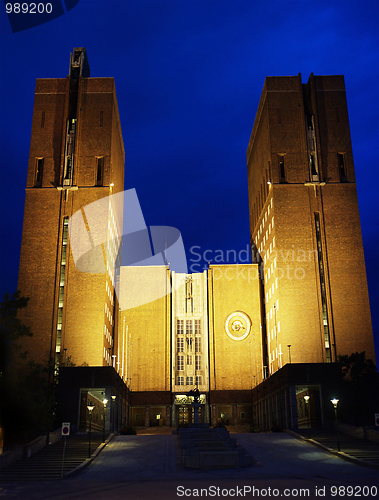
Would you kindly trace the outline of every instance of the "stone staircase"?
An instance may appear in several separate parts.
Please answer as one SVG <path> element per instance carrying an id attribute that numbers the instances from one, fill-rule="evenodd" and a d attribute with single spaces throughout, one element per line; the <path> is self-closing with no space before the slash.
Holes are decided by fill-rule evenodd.
<path id="1" fill-rule="evenodd" d="M 180 438 L 182 449 L 182 461 L 184 466 L 189 468 L 204 469 L 212 469 L 235 468 L 253 465 L 255 461 L 251 455 L 241 446 L 237 442 L 235 438 L 230 438 L 228 430 L 224 427 L 214 428 L 203 428 L 190 427 L 188 428 L 179 428 L 178 433 Z"/>
<path id="2" fill-rule="evenodd" d="M 18 460 L 0 471 L 0 481 L 26 481 L 56 479 L 66 475 L 89 458 L 88 434 L 78 435 L 79 434 L 66 437 L 66 444 L 64 454 L 64 464 L 63 461 L 64 437 L 53 445 L 46 446 L 29 458 Z M 102 434 L 92 433 L 91 440 L 91 454 L 95 451 L 102 442 Z"/>

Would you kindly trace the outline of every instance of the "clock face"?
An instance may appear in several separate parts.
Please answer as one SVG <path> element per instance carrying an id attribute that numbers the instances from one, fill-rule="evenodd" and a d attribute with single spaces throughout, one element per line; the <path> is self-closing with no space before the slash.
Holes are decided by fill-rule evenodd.
<path id="1" fill-rule="evenodd" d="M 228 336 L 233 340 L 242 340 L 246 338 L 249 334 L 251 326 L 251 322 L 249 318 L 244 312 L 237 311 L 230 314 L 227 318 L 225 324 L 225 330 Z"/>

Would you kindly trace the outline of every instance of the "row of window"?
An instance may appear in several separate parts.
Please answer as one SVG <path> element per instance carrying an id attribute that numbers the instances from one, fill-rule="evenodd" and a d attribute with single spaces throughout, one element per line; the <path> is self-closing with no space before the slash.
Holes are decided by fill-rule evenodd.
<path id="1" fill-rule="evenodd" d="M 177 385 L 194 385 L 193 382 L 193 376 L 189 376 L 185 378 L 184 376 L 178 376 L 177 379 Z M 196 376 L 195 378 L 196 384 L 197 386 L 202 385 L 202 376 Z"/>
<path id="2" fill-rule="evenodd" d="M 111 334 L 111 332 L 109 331 L 107 326 L 105 324 L 104 326 L 104 335 L 105 335 L 107 340 L 110 345 L 112 345 L 113 341 Z"/>
<path id="3" fill-rule="evenodd" d="M 42 183 L 44 167 L 44 157 L 39 157 L 35 159 L 35 163 L 34 186 L 37 187 L 41 187 Z M 104 157 L 96 157 L 96 173 L 95 186 L 103 186 L 104 168 Z M 66 167 L 66 171 L 65 176 L 66 179 L 71 178 L 71 159 L 68 159 L 68 163 Z"/>
<path id="4" fill-rule="evenodd" d="M 282 366 L 282 356 L 283 354 L 281 350 L 281 344 L 279 344 L 279 347 L 277 347 L 274 349 L 269 353 L 269 360 L 270 364 L 274 362 L 277 359 L 279 359 L 278 363 L 278 367 L 281 368 Z"/>
<path id="5" fill-rule="evenodd" d="M 43 128 L 45 127 L 46 116 L 46 112 L 42 110 L 41 115 L 40 127 Z M 99 126 L 102 127 L 103 127 L 104 121 L 104 112 L 102 111 L 100 111 L 99 116 Z"/>
<path id="6" fill-rule="evenodd" d="M 184 369 L 184 355 L 177 355 L 177 370 L 179 371 L 183 371 Z M 201 357 L 200 355 L 196 355 L 194 356 L 195 360 L 195 370 L 197 371 L 202 369 Z M 192 365 L 193 363 L 193 356 L 187 355 L 187 364 Z"/>
<path id="7" fill-rule="evenodd" d="M 202 333 L 201 328 L 201 319 L 193 319 L 195 320 L 189 319 L 184 320 L 182 319 L 177 319 L 176 331 L 178 335 L 183 334 L 184 334 L 184 325 L 185 327 L 185 331 L 186 335 L 192 335 L 193 333 L 198 334 L 198 335 Z"/>
<path id="8" fill-rule="evenodd" d="M 184 347 L 186 342 L 187 348 L 187 350 L 190 351 L 193 349 L 193 339 L 191 338 L 187 338 L 185 343 L 185 341 L 184 337 L 181 336 L 177 337 L 177 352 L 184 352 Z M 194 347 L 195 353 L 197 353 L 201 352 L 201 337 L 195 337 Z"/>

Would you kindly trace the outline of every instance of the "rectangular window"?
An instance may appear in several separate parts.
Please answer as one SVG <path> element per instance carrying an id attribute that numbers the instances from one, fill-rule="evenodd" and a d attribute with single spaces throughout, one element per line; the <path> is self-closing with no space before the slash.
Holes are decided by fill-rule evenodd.
<path id="1" fill-rule="evenodd" d="M 44 128 L 45 124 L 45 111 L 42 111 L 41 116 L 41 128 Z"/>
<path id="2" fill-rule="evenodd" d="M 246 413 L 245 412 L 241 412 L 240 414 L 240 418 L 242 419 L 246 419 Z"/>
<path id="3" fill-rule="evenodd" d="M 135 416 L 135 420 L 138 421 L 140 421 L 141 417 L 140 414 L 136 414 Z"/>
<path id="4" fill-rule="evenodd" d="M 347 182 L 347 175 L 345 161 L 345 155 L 341 153 L 338 153 L 338 165 L 340 180 L 340 182 Z"/>
<path id="5" fill-rule="evenodd" d="M 177 340 L 177 352 L 183 352 L 184 350 L 184 338 L 178 337 Z"/>
<path id="6" fill-rule="evenodd" d="M 184 320 L 177 319 L 177 334 L 184 334 Z"/>
<path id="7" fill-rule="evenodd" d="M 195 351 L 196 353 L 200 353 L 201 351 L 201 339 L 200 337 L 196 337 L 195 340 Z"/>
<path id="8" fill-rule="evenodd" d="M 189 355 L 187 355 L 187 365 L 192 365 L 193 363 L 193 356 Z"/>
<path id="9" fill-rule="evenodd" d="M 186 320 L 186 333 L 187 335 L 191 335 L 193 332 L 193 325 L 192 320 Z"/>
<path id="10" fill-rule="evenodd" d="M 284 159 L 284 155 L 279 155 L 279 173 L 280 183 L 284 183 L 286 182 L 285 163 Z"/>
<path id="11" fill-rule="evenodd" d="M 202 320 L 198 319 L 193 320 L 195 321 L 195 334 L 201 334 L 201 321 Z"/>
<path id="12" fill-rule="evenodd" d="M 182 376 L 178 376 L 177 379 L 177 385 L 184 385 L 184 377 Z"/>
<path id="13" fill-rule="evenodd" d="M 199 375 L 197 376 L 196 377 L 196 384 L 197 386 L 202 385 L 202 377 L 203 376 Z"/>
<path id="14" fill-rule="evenodd" d="M 96 186 L 102 186 L 103 184 L 104 163 L 104 157 L 97 157 L 97 167 L 96 182 Z"/>
<path id="15" fill-rule="evenodd" d="M 35 179 L 34 186 L 37 187 L 41 187 L 42 185 L 43 171 L 44 162 L 44 158 L 36 158 L 35 171 Z"/>
<path id="16" fill-rule="evenodd" d="M 186 379 L 186 385 L 193 385 L 193 378 L 192 376 L 188 376 Z"/>
<path id="17" fill-rule="evenodd" d="M 177 358 L 177 370 L 179 371 L 183 371 L 184 369 L 184 356 L 182 355 L 178 355 Z"/>
<path id="18" fill-rule="evenodd" d="M 201 356 L 199 355 L 195 355 L 195 370 L 201 370 Z"/>

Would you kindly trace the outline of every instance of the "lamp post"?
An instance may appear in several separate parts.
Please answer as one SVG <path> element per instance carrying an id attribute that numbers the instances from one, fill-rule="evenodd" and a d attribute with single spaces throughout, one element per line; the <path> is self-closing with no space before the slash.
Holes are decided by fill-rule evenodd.
<path id="1" fill-rule="evenodd" d="M 113 403 L 111 407 L 112 421 L 112 432 L 116 431 L 115 430 L 115 426 L 114 424 L 115 418 L 115 405 L 116 395 L 111 395 L 112 401 Z"/>
<path id="2" fill-rule="evenodd" d="M 287 346 L 289 350 L 289 364 L 291 364 L 291 352 L 290 348 L 291 350 L 291 345 L 287 345 Z"/>
<path id="3" fill-rule="evenodd" d="M 339 429 L 337 413 L 337 408 L 339 400 L 335 398 L 331 400 L 332 405 L 333 403 L 335 413 L 335 417 L 337 434 L 337 448 L 339 452 L 340 450 L 340 446 L 339 433 Z"/>
<path id="4" fill-rule="evenodd" d="M 103 401 L 103 442 L 105 442 L 105 422 L 106 410 L 106 406 L 108 401 L 109 400 L 105 399 Z"/>
<path id="5" fill-rule="evenodd" d="M 92 457 L 91 456 L 91 430 L 92 416 L 92 412 L 95 406 L 94 405 L 91 401 L 88 401 L 87 407 L 89 414 L 89 441 L 88 454 L 88 458 Z"/>
<path id="6" fill-rule="evenodd" d="M 310 397 L 309 395 L 305 395 L 304 398 L 305 402 L 305 406 L 307 415 L 308 435 L 308 439 L 310 439 L 310 423 L 309 406 L 309 401 Z"/>

